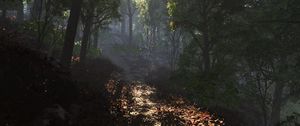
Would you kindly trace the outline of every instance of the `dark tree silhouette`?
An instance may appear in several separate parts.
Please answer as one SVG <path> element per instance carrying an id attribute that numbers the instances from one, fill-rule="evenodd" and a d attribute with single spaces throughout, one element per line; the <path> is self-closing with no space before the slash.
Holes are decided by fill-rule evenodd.
<path id="1" fill-rule="evenodd" d="M 65 66 L 70 66 L 71 62 L 72 55 L 73 51 L 74 44 L 76 33 L 78 23 L 81 10 L 81 8 L 82 0 L 73 0 L 72 6 L 71 9 L 70 16 L 68 22 L 66 34 L 63 48 L 62 53 L 61 59 L 61 63 Z"/>

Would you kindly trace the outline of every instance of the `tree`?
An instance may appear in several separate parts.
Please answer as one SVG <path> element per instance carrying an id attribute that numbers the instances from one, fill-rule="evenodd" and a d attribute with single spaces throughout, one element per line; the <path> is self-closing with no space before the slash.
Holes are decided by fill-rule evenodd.
<path id="1" fill-rule="evenodd" d="M 246 28 L 240 33 L 244 33 L 241 38 L 240 45 L 243 44 L 242 48 L 240 49 L 244 55 L 240 56 L 240 64 L 247 70 L 242 70 L 238 72 L 243 72 L 245 73 L 240 75 L 246 75 L 246 80 L 249 86 L 254 86 L 253 90 L 251 91 L 259 101 L 263 115 L 264 126 L 276 126 L 280 124 L 280 122 L 282 107 L 292 95 L 294 91 L 290 90 L 291 86 L 297 90 L 300 90 L 293 85 L 299 81 L 299 80 L 295 78 L 299 74 L 297 70 L 297 58 L 299 58 L 299 44 L 297 44 L 299 37 L 297 37 L 299 24 L 289 25 L 291 20 L 297 20 L 300 16 L 295 16 L 295 12 L 297 12 L 299 6 L 299 2 L 294 0 L 286 1 L 274 0 L 276 1 L 259 1 L 247 4 L 248 8 L 244 18 L 248 18 Z M 250 81 L 255 80 L 254 83 Z"/>
<path id="2" fill-rule="evenodd" d="M 96 50 L 98 47 L 98 45 L 99 41 L 98 43 L 99 39 L 99 29 L 95 28 L 95 31 L 93 35 L 93 46 Z"/>
<path id="3" fill-rule="evenodd" d="M 127 13 L 128 17 L 129 20 L 128 21 L 129 30 L 128 28 L 129 32 L 129 41 L 128 39 L 129 43 L 132 43 L 133 29 L 133 19 L 134 11 L 133 7 L 132 2 L 131 0 L 127 0 L 128 14 Z"/>
<path id="4" fill-rule="evenodd" d="M 69 3 L 69 0 L 64 1 L 56 0 L 37 0 L 31 1 L 33 0 L 29 0 L 26 2 L 32 2 L 31 12 L 31 16 L 30 21 L 32 22 L 32 26 L 35 30 L 36 28 L 37 42 L 37 48 L 40 49 L 46 50 L 47 46 L 48 43 L 52 43 L 49 41 L 54 41 L 51 39 L 49 39 L 49 37 L 51 31 L 52 33 L 56 26 L 63 25 L 60 21 L 57 20 L 62 19 L 63 19 L 67 7 Z"/>
<path id="5" fill-rule="evenodd" d="M 121 11 L 120 9 L 122 15 L 121 22 L 121 34 L 124 35 L 126 30 L 126 16 L 128 20 L 127 24 L 128 28 L 128 36 L 127 40 L 129 44 L 132 44 L 133 38 L 133 26 L 134 22 L 133 19 L 136 12 L 135 4 L 133 0 L 121 0 L 122 4 L 121 9 L 120 7 Z"/>
<path id="6" fill-rule="evenodd" d="M 17 10 L 17 16 L 16 14 L 17 21 L 20 21 L 24 15 L 23 14 L 24 5 L 23 4 L 23 0 L 11 0 L 9 1 L 5 0 L 1 0 L 0 3 L 0 7 L 2 15 L 1 16 L 2 18 L 6 18 L 7 12 L 7 10 Z"/>
<path id="7" fill-rule="evenodd" d="M 237 0 L 192 0 L 188 1 L 178 0 L 169 0 L 169 8 L 173 19 L 173 23 L 174 27 L 184 27 L 188 29 L 193 38 L 197 40 L 202 54 L 201 60 L 202 68 L 204 72 L 209 72 L 212 66 L 212 58 L 211 53 L 215 46 L 219 38 L 214 37 L 220 33 L 219 27 L 223 27 L 227 24 L 226 19 L 235 12 L 240 11 L 243 7 L 243 1 Z"/>
<path id="8" fill-rule="evenodd" d="M 84 3 L 83 12 L 81 18 L 82 16 L 82 21 L 84 25 L 83 35 L 81 43 L 80 60 L 80 61 L 83 65 L 86 59 L 86 58 L 88 46 L 89 45 L 88 43 L 91 36 L 91 32 L 92 32 L 94 28 L 95 30 L 99 28 L 99 27 L 103 27 L 111 22 L 113 18 L 115 18 L 119 16 L 118 10 L 119 4 L 120 4 L 118 0 L 92 0 L 94 1 L 89 1 Z"/>
<path id="9" fill-rule="evenodd" d="M 125 5 L 126 3 L 126 1 L 125 0 L 121 0 L 120 7 L 121 21 L 121 29 L 120 30 L 122 38 L 123 39 L 127 38 L 126 37 L 126 15 L 127 11 L 125 10 L 127 10 Z"/>
<path id="10" fill-rule="evenodd" d="M 73 52 L 74 42 L 76 34 L 77 27 L 79 20 L 81 9 L 82 1 L 84 0 L 73 0 L 71 9 L 70 14 L 70 18 L 69 16 L 68 22 L 65 39 L 64 44 L 62 51 L 61 62 L 64 66 L 69 67 L 70 67 L 71 63 L 72 54 Z"/>
<path id="11" fill-rule="evenodd" d="M 238 29 L 235 29 L 241 21 L 238 17 L 244 10 L 244 2 L 240 0 L 191 0 L 187 1 L 181 0 L 169 0 L 167 4 L 169 14 L 170 22 L 169 24 L 172 29 L 183 29 L 188 35 L 187 40 L 189 41 L 184 48 L 179 60 L 179 68 L 176 72 L 175 78 L 178 78 L 177 82 L 183 81 L 181 86 L 191 92 L 191 97 L 197 97 L 197 101 L 208 106 L 214 106 L 227 107 L 233 105 L 238 101 L 232 100 L 237 98 L 238 94 L 237 90 L 238 84 L 235 67 L 237 66 L 237 59 L 231 55 L 230 51 L 232 46 L 230 42 L 235 40 L 233 33 Z M 224 48 L 229 47 L 231 48 Z"/>
<path id="12" fill-rule="evenodd" d="M 168 34 L 169 37 L 168 38 L 169 44 L 168 42 L 169 50 L 169 57 L 168 55 L 169 59 L 170 67 L 172 71 L 176 71 L 177 69 L 177 65 L 178 65 L 177 63 L 180 57 L 181 52 L 182 52 L 181 48 L 183 47 L 183 42 L 185 38 L 184 39 L 185 35 L 184 37 L 184 31 L 181 29 L 178 29 L 174 30 L 170 30 Z"/>
<path id="13" fill-rule="evenodd" d="M 165 40 L 167 38 L 166 33 L 167 35 L 166 25 L 168 18 L 167 12 L 166 10 L 165 1 L 155 0 L 146 0 L 138 1 L 140 0 L 135 0 L 135 4 L 138 11 L 137 15 L 138 19 L 136 23 L 137 29 L 136 27 L 135 31 L 139 31 L 142 33 L 136 33 L 141 35 L 143 52 L 145 56 L 149 61 L 149 65 L 153 65 L 155 59 L 154 54 L 154 53 L 158 53 L 160 51 L 164 51 L 166 50 L 161 50 L 158 48 L 163 48 L 163 45 L 167 45 L 163 39 L 164 39 L 165 36 Z"/>
<path id="14" fill-rule="evenodd" d="M 23 0 L 19 0 L 17 1 L 18 3 L 17 16 L 17 21 L 19 22 L 23 22 L 24 18 L 24 5 Z"/>

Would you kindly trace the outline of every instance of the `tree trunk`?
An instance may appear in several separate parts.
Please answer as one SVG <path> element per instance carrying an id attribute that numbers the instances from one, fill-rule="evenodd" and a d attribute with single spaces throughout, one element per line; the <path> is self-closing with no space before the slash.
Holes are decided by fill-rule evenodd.
<path id="1" fill-rule="evenodd" d="M 31 19 L 36 20 L 40 20 L 41 16 L 42 18 L 43 4 L 43 0 L 34 0 L 33 3 L 31 10 Z"/>
<path id="2" fill-rule="evenodd" d="M 156 45 L 157 40 L 156 42 L 157 38 L 156 31 L 156 26 L 154 26 L 153 29 L 152 33 L 153 31 L 153 41 Z"/>
<path id="3" fill-rule="evenodd" d="M 133 16 L 131 13 L 129 16 L 129 22 L 128 20 L 129 26 L 129 40 L 128 40 L 130 44 L 132 44 L 133 32 Z"/>
<path id="4" fill-rule="evenodd" d="M 203 58 L 204 68 L 204 72 L 206 73 L 210 71 L 210 56 L 209 52 L 210 52 L 209 46 L 210 46 L 209 40 L 208 27 L 207 23 L 204 23 L 203 36 L 203 53 L 202 51 Z"/>
<path id="5" fill-rule="evenodd" d="M 20 0 L 19 2 L 19 6 L 17 14 L 17 21 L 19 22 L 23 22 L 24 18 L 24 7 L 23 0 Z"/>
<path id="6" fill-rule="evenodd" d="M 255 78 L 257 86 L 256 85 L 258 92 L 256 93 L 258 93 L 257 97 L 260 104 L 260 107 L 262 108 L 260 108 L 262 112 L 261 115 L 262 113 L 262 121 L 261 125 L 264 126 L 268 126 L 268 120 L 269 122 L 268 118 L 269 110 L 268 112 L 267 101 L 266 103 L 267 99 L 267 94 L 264 92 L 267 91 L 263 88 L 262 87 L 263 84 L 265 84 L 262 80 L 262 75 L 260 73 L 256 73 L 254 78 Z"/>
<path id="7" fill-rule="evenodd" d="M 2 11 L 2 18 L 5 19 L 6 17 L 7 11 L 8 10 L 4 9 Z"/>
<path id="8" fill-rule="evenodd" d="M 97 29 L 94 34 L 93 36 L 94 38 L 93 42 L 93 46 L 94 48 L 98 48 L 98 42 L 99 38 L 98 40 L 99 36 L 99 29 Z"/>
<path id="9" fill-rule="evenodd" d="M 121 35 L 124 37 L 122 38 L 126 38 L 123 36 L 125 36 L 126 28 L 126 17 L 122 15 L 121 24 Z"/>
<path id="10" fill-rule="evenodd" d="M 91 35 L 92 22 L 92 18 L 93 18 L 91 14 L 90 16 L 89 14 L 88 19 L 85 23 L 83 34 L 81 45 L 80 56 L 80 63 L 84 65 L 85 63 L 87 52 L 89 39 Z"/>
<path id="11" fill-rule="evenodd" d="M 126 1 L 127 0 L 121 0 L 120 10 L 121 18 L 121 25 L 120 30 L 122 39 L 124 39 L 121 41 L 125 41 L 124 42 L 128 40 L 126 39 L 125 39 L 127 35 L 126 34 L 126 28 L 127 24 L 126 21 L 127 11 L 126 6 L 127 8 Z"/>
<path id="12" fill-rule="evenodd" d="M 280 115 L 282 100 L 282 96 L 283 92 L 284 84 L 280 83 L 276 83 L 275 88 L 275 90 L 273 95 L 272 108 L 271 117 L 270 121 L 271 120 L 270 124 L 272 125 L 270 126 L 279 126 L 280 120 Z"/>
<path id="13" fill-rule="evenodd" d="M 279 126 L 280 124 L 280 117 L 281 107 L 283 99 L 282 100 L 283 90 L 285 86 L 285 78 L 281 76 L 279 76 L 283 73 L 287 73 L 285 72 L 288 71 L 287 64 L 287 60 L 286 56 L 281 56 L 279 68 L 277 69 L 279 69 L 278 73 L 279 75 L 277 79 L 275 86 L 274 92 L 273 95 L 272 106 L 272 110 L 271 114 L 270 121 L 271 126 Z"/>
<path id="14" fill-rule="evenodd" d="M 65 38 L 64 45 L 62 51 L 61 62 L 64 66 L 69 67 L 70 67 L 71 63 L 71 59 L 73 54 L 74 41 L 76 36 L 76 32 L 79 19 L 81 8 L 82 0 L 73 0 L 72 6 L 71 9 L 70 16 L 68 20 L 68 23 Z"/>
<path id="15" fill-rule="evenodd" d="M 133 32 L 133 15 L 132 4 L 131 0 L 127 0 L 128 4 L 127 2 L 128 6 L 128 24 L 129 36 L 128 40 L 129 44 L 132 44 Z"/>
<path id="16" fill-rule="evenodd" d="M 263 126 L 268 126 L 268 118 L 267 107 L 266 102 L 264 97 L 262 100 L 261 106 L 263 115 Z"/>

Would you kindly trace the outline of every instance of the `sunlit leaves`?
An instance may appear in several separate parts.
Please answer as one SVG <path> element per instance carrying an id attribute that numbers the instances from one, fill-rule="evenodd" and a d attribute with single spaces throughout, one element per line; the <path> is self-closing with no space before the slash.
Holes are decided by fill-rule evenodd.
<path id="1" fill-rule="evenodd" d="M 134 82 L 130 85 L 120 85 L 119 81 L 110 80 L 106 87 L 108 93 L 109 91 L 111 98 L 117 98 L 115 100 L 111 99 L 110 104 L 111 102 L 111 110 L 116 112 L 119 108 L 124 115 L 123 117 L 125 117 L 132 122 L 138 117 L 143 117 L 138 120 L 147 120 L 154 123 L 156 125 L 170 125 L 174 124 L 180 126 L 224 126 L 224 121 L 216 118 L 211 114 L 207 111 L 201 110 L 194 105 L 192 105 L 186 100 L 182 98 L 176 97 L 171 97 L 168 99 L 157 99 L 152 98 L 156 93 L 156 89 L 141 83 L 142 82 Z M 140 121 L 137 125 L 142 125 L 143 121 Z"/>
<path id="2" fill-rule="evenodd" d="M 176 28 L 175 20 L 174 22 L 172 19 L 173 17 L 175 12 L 174 11 L 176 8 L 176 4 L 174 0 L 168 0 L 167 5 L 169 20 L 170 18 L 169 25 L 170 28 L 173 32 Z"/>
<path id="3" fill-rule="evenodd" d="M 174 9 L 176 9 L 176 2 L 173 0 L 168 0 L 167 5 L 168 13 L 170 17 L 172 17 L 174 13 Z"/>
<path id="4" fill-rule="evenodd" d="M 92 16 L 93 24 L 94 26 L 95 24 L 95 28 L 102 27 L 109 24 L 112 20 L 119 17 L 120 16 L 118 10 L 118 9 L 120 5 L 120 1 L 118 0 L 90 0 L 92 1 L 88 1 L 84 2 L 84 7 L 83 5 L 82 14 L 83 22 L 87 21 L 89 16 Z"/>
<path id="5" fill-rule="evenodd" d="M 63 13 L 63 17 L 69 17 L 70 15 L 70 10 L 65 11 Z"/>
<path id="6" fill-rule="evenodd" d="M 173 31 L 175 31 L 176 27 L 176 25 L 174 21 L 170 21 L 169 24 L 170 29 Z"/>
<path id="7" fill-rule="evenodd" d="M 134 2 L 136 6 L 139 11 L 139 14 L 138 14 L 141 21 L 144 22 L 146 19 L 148 14 L 149 6 L 149 0 L 134 0 Z"/>

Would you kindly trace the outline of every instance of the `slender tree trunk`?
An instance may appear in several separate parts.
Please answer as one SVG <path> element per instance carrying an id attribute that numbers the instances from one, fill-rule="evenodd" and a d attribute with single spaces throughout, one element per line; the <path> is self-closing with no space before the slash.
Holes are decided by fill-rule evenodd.
<path id="1" fill-rule="evenodd" d="M 64 66 L 69 67 L 70 67 L 71 63 L 71 59 L 73 54 L 74 41 L 76 36 L 76 32 L 78 24 L 81 9 L 81 5 L 83 0 L 73 0 L 72 6 L 71 9 L 70 16 L 68 20 L 68 23 L 65 38 L 63 49 L 62 48 L 61 62 Z"/>
<path id="2" fill-rule="evenodd" d="M 2 18 L 5 19 L 7 14 L 7 10 L 5 9 L 3 9 L 2 12 Z"/>
<path id="3" fill-rule="evenodd" d="M 271 126 L 279 126 L 280 124 L 280 116 L 281 108 L 283 100 L 282 96 L 283 94 L 283 90 L 285 86 L 285 84 L 284 77 L 279 76 L 279 78 L 277 78 L 273 95 L 272 105 L 272 109 L 270 121 Z M 286 63 L 287 65 L 287 60 L 286 56 L 281 56 L 279 69 L 278 73 L 281 74 L 281 73 L 285 73 L 287 70 L 288 69 Z"/>
<path id="4" fill-rule="evenodd" d="M 267 106 L 265 100 L 266 99 L 261 100 L 264 101 L 260 104 L 263 104 L 261 106 L 263 114 L 263 122 L 264 126 L 268 126 L 268 119 Z"/>
<path id="5" fill-rule="evenodd" d="M 155 44 L 157 39 L 156 30 L 156 26 L 154 26 L 152 33 L 153 31 L 153 41 Z"/>
<path id="6" fill-rule="evenodd" d="M 36 20 L 40 20 L 42 16 L 43 6 L 42 8 L 43 4 L 43 0 L 34 0 L 33 3 L 31 10 L 31 19 Z"/>
<path id="7" fill-rule="evenodd" d="M 47 20 L 49 17 L 48 13 L 47 13 L 49 5 L 47 5 L 47 1 L 45 0 L 38 0 L 37 4 L 35 8 L 36 8 L 35 12 L 36 14 L 34 19 L 36 20 L 37 24 L 38 35 L 37 39 L 38 37 L 37 49 L 41 49 L 42 48 L 45 35 L 45 32 L 47 24 Z M 45 14 L 43 13 L 45 10 Z"/>
<path id="8" fill-rule="evenodd" d="M 271 122 L 271 126 L 279 126 L 280 120 L 281 105 L 282 103 L 282 96 L 283 92 L 284 84 L 280 83 L 276 83 L 275 88 L 275 90 L 273 96 L 272 106 L 271 119 L 270 118 Z"/>
<path id="9" fill-rule="evenodd" d="M 99 29 L 97 29 L 94 34 L 93 37 L 94 35 L 93 46 L 94 48 L 98 48 L 99 32 Z"/>
<path id="10" fill-rule="evenodd" d="M 120 10 L 121 18 L 121 26 L 120 28 L 121 36 L 124 42 L 125 42 L 127 41 L 126 36 L 127 36 L 126 33 L 126 28 L 127 24 L 126 21 L 127 11 L 126 6 L 127 8 L 126 0 L 121 0 Z"/>
<path id="11" fill-rule="evenodd" d="M 128 37 L 129 44 L 132 44 L 133 32 L 133 14 L 132 5 L 132 1 L 131 0 L 127 0 L 128 8 L 128 25 L 129 27 L 128 28 L 129 32 L 128 30 L 129 34 L 129 39 Z"/>
<path id="12" fill-rule="evenodd" d="M 262 125 L 264 126 L 268 126 L 268 113 L 269 115 L 268 111 L 269 113 L 267 106 L 267 101 L 266 103 L 267 97 L 267 93 L 266 95 L 265 90 L 266 89 L 262 88 L 263 83 L 261 78 L 261 74 L 257 73 L 256 72 L 255 76 L 258 92 L 258 101 L 259 101 L 262 113 Z"/>
<path id="13" fill-rule="evenodd" d="M 203 53 L 202 51 L 204 66 L 204 72 L 206 72 L 206 73 L 210 71 L 210 56 L 209 52 L 210 52 L 209 46 L 210 46 L 209 40 L 208 27 L 207 23 L 204 23 L 203 36 Z"/>
<path id="14" fill-rule="evenodd" d="M 87 52 L 89 39 L 91 35 L 92 21 L 92 15 L 91 15 L 87 17 L 89 18 L 88 19 L 85 23 L 83 34 L 81 45 L 80 56 L 80 63 L 84 65 L 85 64 Z"/>
<path id="15" fill-rule="evenodd" d="M 19 2 L 19 6 L 17 14 L 17 21 L 19 22 L 23 22 L 24 18 L 24 7 L 23 0 L 20 0 Z"/>
<path id="16" fill-rule="evenodd" d="M 126 18 L 123 14 L 122 16 L 121 23 L 121 35 L 124 37 L 122 38 L 126 38 L 123 36 L 125 36 L 126 28 Z"/>
<path id="17" fill-rule="evenodd" d="M 129 22 L 128 20 L 129 26 L 129 40 L 128 40 L 130 44 L 132 44 L 133 32 L 133 16 L 131 13 L 129 16 Z"/>

